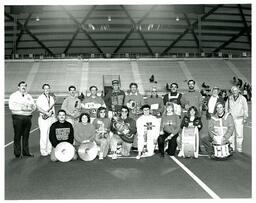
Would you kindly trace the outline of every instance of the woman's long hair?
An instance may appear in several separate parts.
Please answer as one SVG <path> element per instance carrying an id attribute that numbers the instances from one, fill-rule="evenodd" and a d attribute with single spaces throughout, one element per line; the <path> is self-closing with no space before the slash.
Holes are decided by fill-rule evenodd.
<path id="1" fill-rule="evenodd" d="M 99 107 L 97 110 L 97 118 L 100 118 L 100 112 L 101 110 L 105 110 L 105 118 L 109 117 L 108 116 L 108 113 L 106 108 L 104 107 Z"/>
<path id="2" fill-rule="evenodd" d="M 195 112 L 195 118 L 199 116 L 199 113 L 196 107 L 195 106 L 191 106 L 188 110 L 187 115 L 190 119 L 191 116 L 190 111 L 193 109 Z"/>

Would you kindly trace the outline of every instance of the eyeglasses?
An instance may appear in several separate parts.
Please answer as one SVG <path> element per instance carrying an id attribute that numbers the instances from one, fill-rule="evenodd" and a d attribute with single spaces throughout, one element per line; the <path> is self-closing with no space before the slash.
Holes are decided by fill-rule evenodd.
<path id="1" fill-rule="evenodd" d="M 101 111 L 98 113 L 105 113 L 105 111 Z"/>

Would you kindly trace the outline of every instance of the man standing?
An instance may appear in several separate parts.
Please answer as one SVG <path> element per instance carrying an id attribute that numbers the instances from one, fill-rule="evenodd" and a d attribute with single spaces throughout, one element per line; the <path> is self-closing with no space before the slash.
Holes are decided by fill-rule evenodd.
<path id="1" fill-rule="evenodd" d="M 136 121 L 141 113 L 140 114 L 141 110 L 140 109 L 143 104 L 144 106 L 144 100 L 142 96 L 138 91 L 138 87 L 137 83 L 131 83 L 129 87 L 131 89 L 127 93 L 125 97 L 124 105 L 126 105 L 129 109 L 129 117 L 133 118 Z"/>
<path id="2" fill-rule="evenodd" d="M 231 89 L 231 94 L 225 104 L 225 108 L 227 112 L 230 112 L 233 117 L 235 125 L 235 129 L 234 133 L 232 137 L 231 146 L 232 144 L 233 149 L 235 149 L 239 152 L 242 152 L 243 134 L 243 124 L 247 121 L 248 115 L 248 107 L 247 102 L 245 97 L 241 95 L 237 86 L 233 86 Z"/>
<path id="3" fill-rule="evenodd" d="M 53 96 L 51 96 L 50 91 L 50 85 L 45 83 L 42 87 L 42 88 L 44 92 L 39 96 L 36 102 L 37 107 L 39 112 L 38 123 L 40 131 L 40 152 L 42 156 L 46 156 L 51 154 L 51 148 L 52 148 L 51 144 L 49 140 L 49 130 L 52 123 L 56 121 L 55 116 L 55 110 L 54 106 L 55 102 Z"/>
<path id="4" fill-rule="evenodd" d="M 69 86 L 68 91 L 69 89 L 69 95 L 63 102 L 61 109 L 65 110 L 66 114 L 66 119 L 69 123 L 70 122 L 73 126 L 75 122 L 78 122 L 78 118 L 79 118 L 81 111 L 81 102 L 79 98 L 77 97 L 76 92 L 76 87 L 74 86 Z"/>
<path id="5" fill-rule="evenodd" d="M 120 84 L 118 80 L 113 80 L 112 83 L 112 90 L 108 92 L 104 99 L 105 101 L 106 107 L 107 105 L 108 110 L 112 111 L 114 113 L 120 113 L 122 107 L 124 103 L 125 95 L 124 91 L 120 90 Z"/>
<path id="6" fill-rule="evenodd" d="M 151 114 L 157 117 L 158 118 L 160 118 L 164 110 L 164 105 L 162 97 L 157 94 L 157 87 L 152 87 L 151 94 L 150 96 L 146 98 L 145 103 L 149 105 L 151 110 Z"/>
<path id="7" fill-rule="evenodd" d="M 219 98 L 219 88 L 217 87 L 213 87 L 212 90 L 212 95 L 208 98 L 206 100 L 206 118 L 209 120 L 210 119 L 212 115 L 214 115 L 216 110 L 215 107 L 218 102 L 220 102 L 224 103 L 224 98 L 223 100 L 220 96 Z"/>
<path id="8" fill-rule="evenodd" d="M 33 157 L 33 156 L 29 151 L 29 136 L 31 127 L 31 123 L 32 113 L 36 108 L 36 106 L 33 99 L 31 95 L 27 93 L 27 86 L 26 82 L 22 81 L 18 84 L 18 91 L 17 91 L 10 95 L 9 102 L 9 107 L 12 112 L 13 125 L 14 129 L 14 154 L 16 158 L 22 158 L 22 156 Z M 22 147 L 21 144 L 21 136 L 22 138 Z"/>
<path id="9" fill-rule="evenodd" d="M 202 103 L 202 96 L 199 91 L 195 91 L 195 82 L 194 80 L 190 80 L 188 81 L 188 85 L 189 89 L 188 92 L 184 93 L 182 97 L 182 104 L 185 108 L 185 110 L 188 110 L 191 106 L 195 106 L 197 109 L 199 113 L 200 118 L 201 117 Z"/>
<path id="10" fill-rule="evenodd" d="M 165 106 L 167 102 L 172 102 L 174 105 L 174 113 L 177 115 L 181 116 L 181 104 L 182 94 L 177 92 L 178 86 L 178 84 L 176 83 L 171 83 L 170 86 L 170 92 L 165 95 L 164 94 L 163 102 Z"/>
<path id="11" fill-rule="evenodd" d="M 96 118 L 97 110 L 100 107 L 106 107 L 104 100 L 99 96 L 97 94 L 98 88 L 95 86 L 91 86 L 89 89 L 91 94 L 87 98 L 87 95 L 82 102 L 81 105 L 84 112 L 89 114 L 92 121 Z"/>
<path id="12" fill-rule="evenodd" d="M 62 142 L 67 142 L 73 145 L 74 139 L 74 134 L 73 127 L 71 123 L 66 121 L 66 113 L 64 110 L 60 109 L 57 115 L 58 121 L 55 122 L 51 125 L 49 135 L 49 139 L 52 145 L 51 157 L 51 161 L 57 161 L 57 159 L 55 155 L 55 149 L 58 144 Z M 75 154 L 73 159 L 77 159 L 77 155 Z"/>

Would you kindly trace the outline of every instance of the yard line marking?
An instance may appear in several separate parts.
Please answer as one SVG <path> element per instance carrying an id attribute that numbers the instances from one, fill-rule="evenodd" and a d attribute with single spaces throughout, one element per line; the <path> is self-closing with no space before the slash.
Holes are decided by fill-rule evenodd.
<path id="1" fill-rule="evenodd" d="M 40 128 L 38 127 L 30 131 L 30 134 L 34 132 Z M 5 145 L 5 148 L 14 143 L 13 142 L 12 140 L 10 143 L 9 141 L 9 143 Z"/>
<path id="2" fill-rule="evenodd" d="M 13 141 L 9 142 L 9 143 L 5 145 L 5 148 L 10 145 L 13 144 Z"/>
<path id="3" fill-rule="evenodd" d="M 177 164 L 186 172 L 187 172 L 188 175 L 200 186 L 214 199 L 220 199 L 220 197 L 212 190 L 202 181 L 191 171 L 184 165 L 174 157 L 172 156 L 170 156 L 171 159 L 177 163 L 175 164 Z"/>

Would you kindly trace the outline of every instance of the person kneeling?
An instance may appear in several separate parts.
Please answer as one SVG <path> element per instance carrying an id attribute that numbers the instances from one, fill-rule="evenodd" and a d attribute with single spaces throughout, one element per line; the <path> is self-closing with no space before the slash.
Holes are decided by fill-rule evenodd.
<path id="1" fill-rule="evenodd" d="M 138 154 L 136 157 L 136 159 L 140 159 L 141 157 L 144 146 L 146 145 L 147 154 L 146 152 L 145 155 L 148 156 L 153 156 L 154 154 L 154 150 L 160 130 L 160 123 L 158 119 L 155 116 L 151 115 L 150 114 L 150 106 L 146 104 L 141 107 L 142 112 L 143 110 L 143 115 L 142 115 L 138 118 L 136 122 L 138 137 Z"/>
<path id="2" fill-rule="evenodd" d="M 49 139 L 53 147 L 50 157 L 51 161 L 58 161 L 58 160 L 55 155 L 55 149 L 58 144 L 62 142 L 67 142 L 73 145 L 74 139 L 73 127 L 72 124 L 65 120 L 66 118 L 66 114 L 65 110 L 60 109 L 58 112 L 57 116 L 58 120 L 51 125 L 49 135 Z M 75 154 L 73 158 L 75 160 L 77 159 L 77 155 Z"/>
<path id="3" fill-rule="evenodd" d="M 209 121 L 208 130 L 208 134 L 209 136 L 204 137 L 202 141 L 211 159 L 212 158 L 221 158 L 219 159 L 225 158 L 231 155 L 232 149 L 229 145 L 230 145 L 230 139 L 232 135 L 235 128 L 234 125 L 234 121 L 232 116 L 230 113 L 226 113 L 224 108 L 224 104 L 222 102 L 218 102 L 216 105 L 216 113 Z"/>
<path id="4" fill-rule="evenodd" d="M 113 117 L 112 119 L 111 126 L 111 130 L 113 133 L 113 135 L 110 141 L 110 146 L 112 154 L 112 159 L 117 159 L 117 145 L 118 145 L 122 144 L 121 151 L 121 155 L 125 156 L 129 156 L 132 145 L 134 139 L 134 135 L 136 132 L 136 124 L 135 120 L 129 117 L 129 108 L 126 106 L 122 106 L 121 110 L 121 114 L 120 117 Z"/>
<path id="5" fill-rule="evenodd" d="M 107 116 L 107 111 L 105 107 L 99 107 L 97 111 L 97 118 L 95 119 L 94 120 L 92 124 L 94 125 L 96 131 L 95 140 L 95 141 L 97 145 L 100 149 L 99 154 L 99 159 L 101 160 L 107 156 L 109 148 L 110 138 L 110 125 L 111 121 L 110 120 Z"/>
<path id="6" fill-rule="evenodd" d="M 167 102 L 166 105 L 166 113 L 163 114 L 161 122 L 161 128 L 160 135 L 158 138 L 158 146 L 160 154 L 160 157 L 164 157 L 165 152 L 164 151 L 165 142 L 168 141 L 168 147 L 167 151 L 168 155 L 173 156 L 174 156 L 176 151 L 177 145 L 177 138 L 179 134 L 180 126 L 181 121 L 178 115 L 174 114 L 174 107 L 173 103 L 169 102 Z"/>

